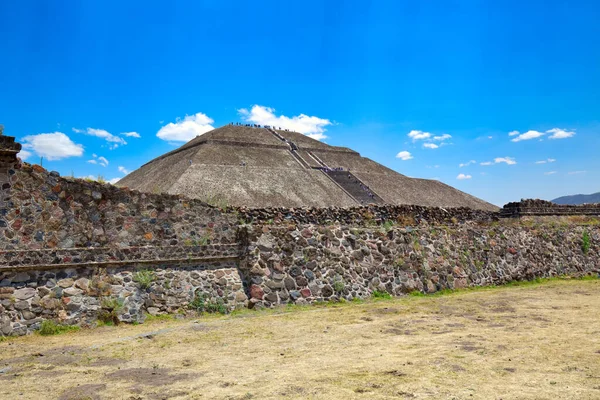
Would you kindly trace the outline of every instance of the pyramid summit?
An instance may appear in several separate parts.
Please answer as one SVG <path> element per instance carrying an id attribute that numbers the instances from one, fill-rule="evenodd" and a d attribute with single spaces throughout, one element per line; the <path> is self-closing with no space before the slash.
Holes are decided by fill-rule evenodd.
<path id="1" fill-rule="evenodd" d="M 256 127 L 252 125 L 229 124 L 198 136 L 177 149 L 156 158 L 129 174 L 118 182 L 116 186 L 127 187 L 145 192 L 178 194 L 207 201 L 218 201 L 228 205 L 254 207 L 348 207 L 373 203 L 400 205 L 405 204 L 444 207 L 464 207 L 487 210 L 498 210 L 493 205 L 438 181 L 406 177 L 347 148 L 328 145 L 300 133 L 271 127 Z"/>

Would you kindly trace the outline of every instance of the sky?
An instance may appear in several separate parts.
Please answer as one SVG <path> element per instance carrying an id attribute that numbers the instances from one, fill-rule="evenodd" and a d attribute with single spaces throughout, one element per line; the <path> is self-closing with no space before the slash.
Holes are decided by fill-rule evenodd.
<path id="1" fill-rule="evenodd" d="M 524 198 L 552 199 L 563 195 L 600 192 L 600 2 L 596 1 L 342 1 L 144 1 L 61 2 L 25 1 L 0 1 L 0 54 L 0 124 L 25 147 L 20 157 L 66 175 L 100 177 L 113 182 L 157 156 L 178 147 L 195 136 L 234 121 L 274 125 L 292 129 L 332 145 L 348 147 L 403 174 L 413 177 L 436 179 L 500 206 Z"/>

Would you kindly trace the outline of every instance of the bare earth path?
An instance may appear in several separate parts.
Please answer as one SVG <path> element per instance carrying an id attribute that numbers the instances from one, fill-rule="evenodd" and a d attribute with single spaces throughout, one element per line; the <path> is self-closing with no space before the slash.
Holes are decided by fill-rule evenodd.
<path id="1" fill-rule="evenodd" d="M 524 287 L 513 287 L 435 297 L 398 299 L 375 302 L 279 311 L 249 312 L 233 316 L 157 322 L 136 326 L 108 327 L 51 337 L 32 336 L 0 343 L 0 399 L 273 399 L 290 398 L 347 399 L 600 399 L 600 280 L 589 281 L 564 281 Z"/>

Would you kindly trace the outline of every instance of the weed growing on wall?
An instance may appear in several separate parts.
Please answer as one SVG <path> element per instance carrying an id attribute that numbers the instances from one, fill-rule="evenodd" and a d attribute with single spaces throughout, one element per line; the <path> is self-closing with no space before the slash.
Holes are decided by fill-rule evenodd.
<path id="1" fill-rule="evenodd" d="M 98 319 L 105 323 L 111 323 L 117 326 L 120 322 L 118 317 L 120 313 L 123 309 L 124 303 L 123 299 L 114 297 L 104 297 L 101 301 L 102 310 L 99 312 Z"/>
<path id="2" fill-rule="evenodd" d="M 197 291 L 195 296 L 191 303 L 189 304 L 189 308 L 199 313 L 215 313 L 226 314 L 228 310 L 222 298 L 219 298 L 214 302 L 207 293 Z"/>
<path id="3" fill-rule="evenodd" d="M 148 289 L 156 279 L 156 275 L 154 271 L 148 270 L 141 270 L 134 273 L 132 278 L 134 282 L 139 284 L 141 289 Z"/>
<path id="4" fill-rule="evenodd" d="M 589 252 L 591 245 L 591 239 L 589 234 L 587 230 L 586 229 L 583 233 L 582 238 L 582 250 L 584 254 L 587 254 Z"/>
<path id="5" fill-rule="evenodd" d="M 223 210 L 227 209 L 228 205 L 227 198 L 226 200 L 223 196 L 217 195 L 208 195 L 203 201 L 208 204 L 212 206 L 220 209 Z"/>
<path id="6" fill-rule="evenodd" d="M 344 281 L 338 280 L 334 282 L 333 287 L 333 288 L 336 293 L 340 293 L 344 291 L 345 287 Z"/>

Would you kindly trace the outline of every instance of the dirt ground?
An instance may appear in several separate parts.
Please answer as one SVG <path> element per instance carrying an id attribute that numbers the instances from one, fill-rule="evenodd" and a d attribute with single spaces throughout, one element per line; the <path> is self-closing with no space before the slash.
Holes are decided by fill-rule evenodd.
<path id="1" fill-rule="evenodd" d="M 0 342 L 0 399 L 376 399 L 600 399 L 600 280 L 588 281 L 563 281 L 523 287 L 511 287 L 431 297 L 415 297 L 337 306 L 322 306 L 242 313 L 237 315 L 183 320 L 158 321 L 136 326 L 105 327 L 50 337 L 32 336 Z"/>

